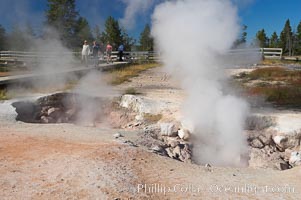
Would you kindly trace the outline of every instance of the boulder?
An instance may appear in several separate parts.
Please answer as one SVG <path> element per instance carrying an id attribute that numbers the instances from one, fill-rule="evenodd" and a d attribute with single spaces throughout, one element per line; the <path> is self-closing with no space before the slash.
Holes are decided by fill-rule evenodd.
<path id="1" fill-rule="evenodd" d="M 161 123 L 160 126 L 160 132 L 161 136 L 167 136 L 171 137 L 175 136 L 173 137 L 177 136 L 178 127 L 175 127 L 177 126 L 173 123 Z"/>
<path id="2" fill-rule="evenodd" d="M 190 136 L 190 132 L 186 129 L 179 129 L 178 132 L 179 139 L 180 138 L 184 140 L 188 140 Z"/>
<path id="3" fill-rule="evenodd" d="M 290 168 L 289 164 L 282 159 L 282 154 L 281 156 L 280 152 L 275 152 L 270 154 L 266 153 L 266 151 L 262 149 L 255 148 L 251 148 L 249 156 L 250 157 L 249 162 L 249 167 L 256 168 L 266 168 L 278 170 L 283 170 L 288 169 Z"/>
<path id="4" fill-rule="evenodd" d="M 55 121 L 52 117 L 46 116 L 42 116 L 41 119 L 41 123 L 54 123 Z"/>
<path id="5" fill-rule="evenodd" d="M 172 154 L 172 158 L 178 159 L 179 160 L 183 162 L 191 162 L 191 151 L 189 147 L 189 145 L 185 144 L 181 144 L 177 145 L 174 149 L 173 147 Z"/>
<path id="6" fill-rule="evenodd" d="M 61 109 L 59 108 L 50 108 L 47 112 L 48 116 L 54 119 L 55 120 L 56 120 L 65 114 L 61 111 Z"/>
<path id="7" fill-rule="evenodd" d="M 173 158 L 173 152 L 172 148 L 165 148 L 166 154 L 167 152 L 168 157 Z"/>
<path id="8" fill-rule="evenodd" d="M 273 136 L 273 140 L 277 147 L 280 151 L 285 151 L 285 149 L 294 149 L 299 147 L 300 146 L 301 138 L 301 133 L 296 133 L 292 134 L 293 133 L 289 134 L 277 135 Z"/>
<path id="9" fill-rule="evenodd" d="M 160 131 L 160 126 L 157 124 L 152 124 L 154 125 L 149 125 L 147 126 L 143 129 L 145 134 L 150 136 L 156 139 L 161 138 Z"/>
<path id="10" fill-rule="evenodd" d="M 162 152 L 163 150 L 163 148 L 161 146 L 157 145 L 153 145 L 150 149 L 155 152 Z"/>
<path id="11" fill-rule="evenodd" d="M 166 137 L 165 140 L 166 143 L 169 147 L 174 148 L 178 145 L 180 144 L 180 142 L 177 138 L 173 137 Z"/>
<path id="12" fill-rule="evenodd" d="M 138 114 L 142 115 L 146 113 L 151 114 L 158 114 L 167 106 L 163 103 L 154 101 L 145 97 L 141 97 L 139 96 L 126 94 L 121 97 L 120 106 L 131 110 L 138 113 Z"/>
<path id="13" fill-rule="evenodd" d="M 185 144 L 184 146 L 185 147 L 181 149 L 181 154 L 183 163 L 184 162 L 191 162 L 192 153 L 190 149 L 189 145 Z"/>
<path id="14" fill-rule="evenodd" d="M 279 135 L 277 135 L 273 137 L 273 140 L 277 147 L 280 151 L 285 151 L 286 147 L 285 149 L 285 143 L 287 142 L 287 138 L 285 136 Z"/>
<path id="15" fill-rule="evenodd" d="M 258 139 L 265 145 L 270 145 L 271 143 L 272 138 L 270 134 L 269 133 L 265 133 L 263 134 L 258 136 Z"/>
<path id="16" fill-rule="evenodd" d="M 255 138 L 250 142 L 250 145 L 254 148 L 259 148 L 260 149 L 264 147 L 265 145 L 259 140 L 261 139 Z"/>
<path id="17" fill-rule="evenodd" d="M 47 110 L 47 115 L 50 115 L 55 112 L 59 110 L 59 108 L 51 107 Z"/>
<path id="18" fill-rule="evenodd" d="M 290 153 L 292 154 L 291 155 L 289 160 L 289 164 L 293 166 L 300 166 L 301 164 L 301 151 L 297 152 L 298 151 L 294 151 Z"/>
<path id="19" fill-rule="evenodd" d="M 181 149 L 179 145 L 175 147 L 172 152 L 173 156 L 173 158 L 175 158 L 181 160 L 180 157 L 181 159 Z"/>
<path id="20" fill-rule="evenodd" d="M 46 106 L 42 107 L 41 111 L 41 115 L 48 115 L 48 109 L 52 107 L 49 106 Z"/>

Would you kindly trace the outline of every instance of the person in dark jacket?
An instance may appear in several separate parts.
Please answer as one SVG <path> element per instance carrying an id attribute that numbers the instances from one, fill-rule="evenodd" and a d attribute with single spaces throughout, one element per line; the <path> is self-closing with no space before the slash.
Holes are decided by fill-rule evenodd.
<path id="1" fill-rule="evenodd" d="M 123 61 L 123 57 L 122 59 L 123 56 L 124 46 L 122 43 L 118 48 L 119 61 Z"/>
<path id="2" fill-rule="evenodd" d="M 94 63 L 95 68 L 98 64 L 98 57 L 100 48 L 98 44 L 97 45 L 96 41 L 93 42 L 92 51 L 92 55 Z"/>

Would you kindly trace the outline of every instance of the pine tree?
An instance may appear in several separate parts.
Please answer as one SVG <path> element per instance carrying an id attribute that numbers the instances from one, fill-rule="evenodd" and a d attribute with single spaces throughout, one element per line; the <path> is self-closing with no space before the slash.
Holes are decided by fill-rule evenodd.
<path id="1" fill-rule="evenodd" d="M 136 42 L 134 38 L 130 37 L 127 33 L 125 29 L 122 29 L 121 33 L 122 35 L 122 42 L 124 46 L 125 50 L 126 50 L 130 51 L 132 47 L 135 43 Z"/>
<path id="2" fill-rule="evenodd" d="M 94 37 L 96 41 L 101 41 L 101 34 L 100 27 L 97 25 L 96 25 L 93 30 Z"/>
<path id="3" fill-rule="evenodd" d="M 69 47 L 73 47 L 77 44 L 73 44 L 74 40 L 76 36 L 76 31 L 77 23 L 79 18 L 79 14 L 77 10 L 75 8 L 75 0 L 48 0 L 47 6 L 48 8 L 46 11 L 46 20 L 47 18 L 46 24 L 49 25 L 57 30 L 59 34 L 60 38 L 65 46 Z"/>
<path id="4" fill-rule="evenodd" d="M 272 48 L 277 48 L 279 45 L 279 40 L 278 36 L 276 32 L 272 32 L 274 33 L 272 34 L 269 42 L 269 47 Z"/>
<path id="5" fill-rule="evenodd" d="M 76 34 L 75 41 L 71 42 L 77 47 L 80 47 L 83 43 L 85 39 L 86 41 L 87 39 L 88 43 L 92 44 L 92 42 L 94 39 L 88 22 L 85 18 L 81 17 L 80 16 L 76 24 L 75 32 Z"/>
<path id="6" fill-rule="evenodd" d="M 245 47 L 246 43 L 247 34 L 246 29 L 247 31 L 247 26 L 245 25 L 243 25 L 242 30 L 242 34 L 241 32 L 240 38 L 239 38 L 234 42 L 233 47 L 234 48 Z"/>
<path id="7" fill-rule="evenodd" d="M 145 28 L 144 29 L 140 35 L 140 41 L 139 39 L 140 46 L 140 50 L 145 51 L 153 51 L 154 47 L 153 37 L 152 39 L 151 34 L 151 32 L 149 24 L 146 24 Z"/>
<path id="8" fill-rule="evenodd" d="M 300 21 L 297 27 L 296 36 L 295 35 L 296 41 L 296 46 L 295 44 L 296 53 L 297 55 L 301 55 L 301 21 Z"/>
<path id="9" fill-rule="evenodd" d="M 286 22 L 284 27 L 280 35 L 280 46 L 283 50 L 283 54 L 291 56 L 292 55 L 293 47 L 293 38 L 292 27 L 291 29 L 289 18 Z"/>
<path id="10" fill-rule="evenodd" d="M 105 24 L 105 29 L 103 33 L 102 31 L 101 42 L 105 44 L 109 42 L 113 47 L 113 49 L 116 49 L 123 41 L 121 29 L 117 20 L 116 20 L 111 16 L 109 16 L 106 21 Z"/>
<path id="11" fill-rule="evenodd" d="M 1 25 L 0 26 L 0 51 L 2 50 L 6 50 L 7 46 L 7 39 L 6 32 L 5 28 Z"/>
<path id="12" fill-rule="evenodd" d="M 259 44 L 259 47 L 264 48 L 268 46 L 268 39 L 269 41 L 268 37 L 267 37 L 264 29 L 262 29 L 258 31 L 256 35 L 256 38 Z"/>
<path id="13" fill-rule="evenodd" d="M 28 50 L 28 48 L 29 42 L 27 37 L 25 31 L 22 30 L 18 24 L 14 24 L 12 27 L 12 29 L 8 36 L 8 45 L 11 50 L 16 51 L 23 51 Z"/>

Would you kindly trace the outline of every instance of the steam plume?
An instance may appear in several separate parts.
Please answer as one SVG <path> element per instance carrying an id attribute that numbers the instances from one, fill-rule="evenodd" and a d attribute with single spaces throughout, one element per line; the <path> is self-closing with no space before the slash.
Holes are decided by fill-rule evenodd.
<path id="1" fill-rule="evenodd" d="M 146 11 L 155 1 L 156 0 L 122 0 L 126 5 L 125 13 L 123 19 L 120 20 L 122 26 L 127 28 L 128 29 L 132 29 L 134 26 L 136 21 L 135 20 L 137 15 Z"/>
<path id="2" fill-rule="evenodd" d="M 239 27 L 237 14 L 237 10 L 229 0 L 178 0 L 165 2 L 157 6 L 152 17 L 153 22 L 152 35 L 154 36 L 158 49 L 162 54 L 163 61 L 168 71 L 181 80 L 183 88 L 187 91 L 187 99 L 183 107 L 183 113 L 184 121 L 195 136 L 193 153 L 195 161 L 199 163 L 210 163 L 218 165 L 241 165 L 240 156 L 246 153 L 247 147 L 245 138 L 242 134 L 243 127 L 246 115 L 248 111 L 248 106 L 246 102 L 240 98 L 225 93 L 223 64 L 218 55 L 225 54 L 231 47 L 239 32 Z"/>

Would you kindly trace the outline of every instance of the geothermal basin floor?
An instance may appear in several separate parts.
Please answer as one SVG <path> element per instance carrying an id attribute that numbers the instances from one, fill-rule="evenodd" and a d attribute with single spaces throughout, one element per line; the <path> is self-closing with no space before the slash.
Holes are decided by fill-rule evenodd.
<path id="1" fill-rule="evenodd" d="M 143 148 L 132 146 L 124 142 L 137 137 L 137 132 L 133 130 L 119 130 L 106 127 L 91 127 L 68 124 L 28 124 L 0 118 L 0 199 L 112 199 L 116 198 L 125 199 L 300 199 L 301 189 L 301 168 L 297 167 L 290 170 L 280 171 L 268 169 L 237 168 L 225 167 L 208 167 L 184 163 L 152 153 Z M 129 87 L 137 87 L 146 97 L 161 101 L 167 102 L 163 114 L 168 116 L 172 113 L 175 118 L 180 117 L 180 106 L 185 94 L 159 67 L 144 72 L 140 76 L 133 78 L 131 82 L 120 85 L 117 89 L 122 90 Z M 118 131 L 125 137 L 116 139 L 112 136 Z"/>

